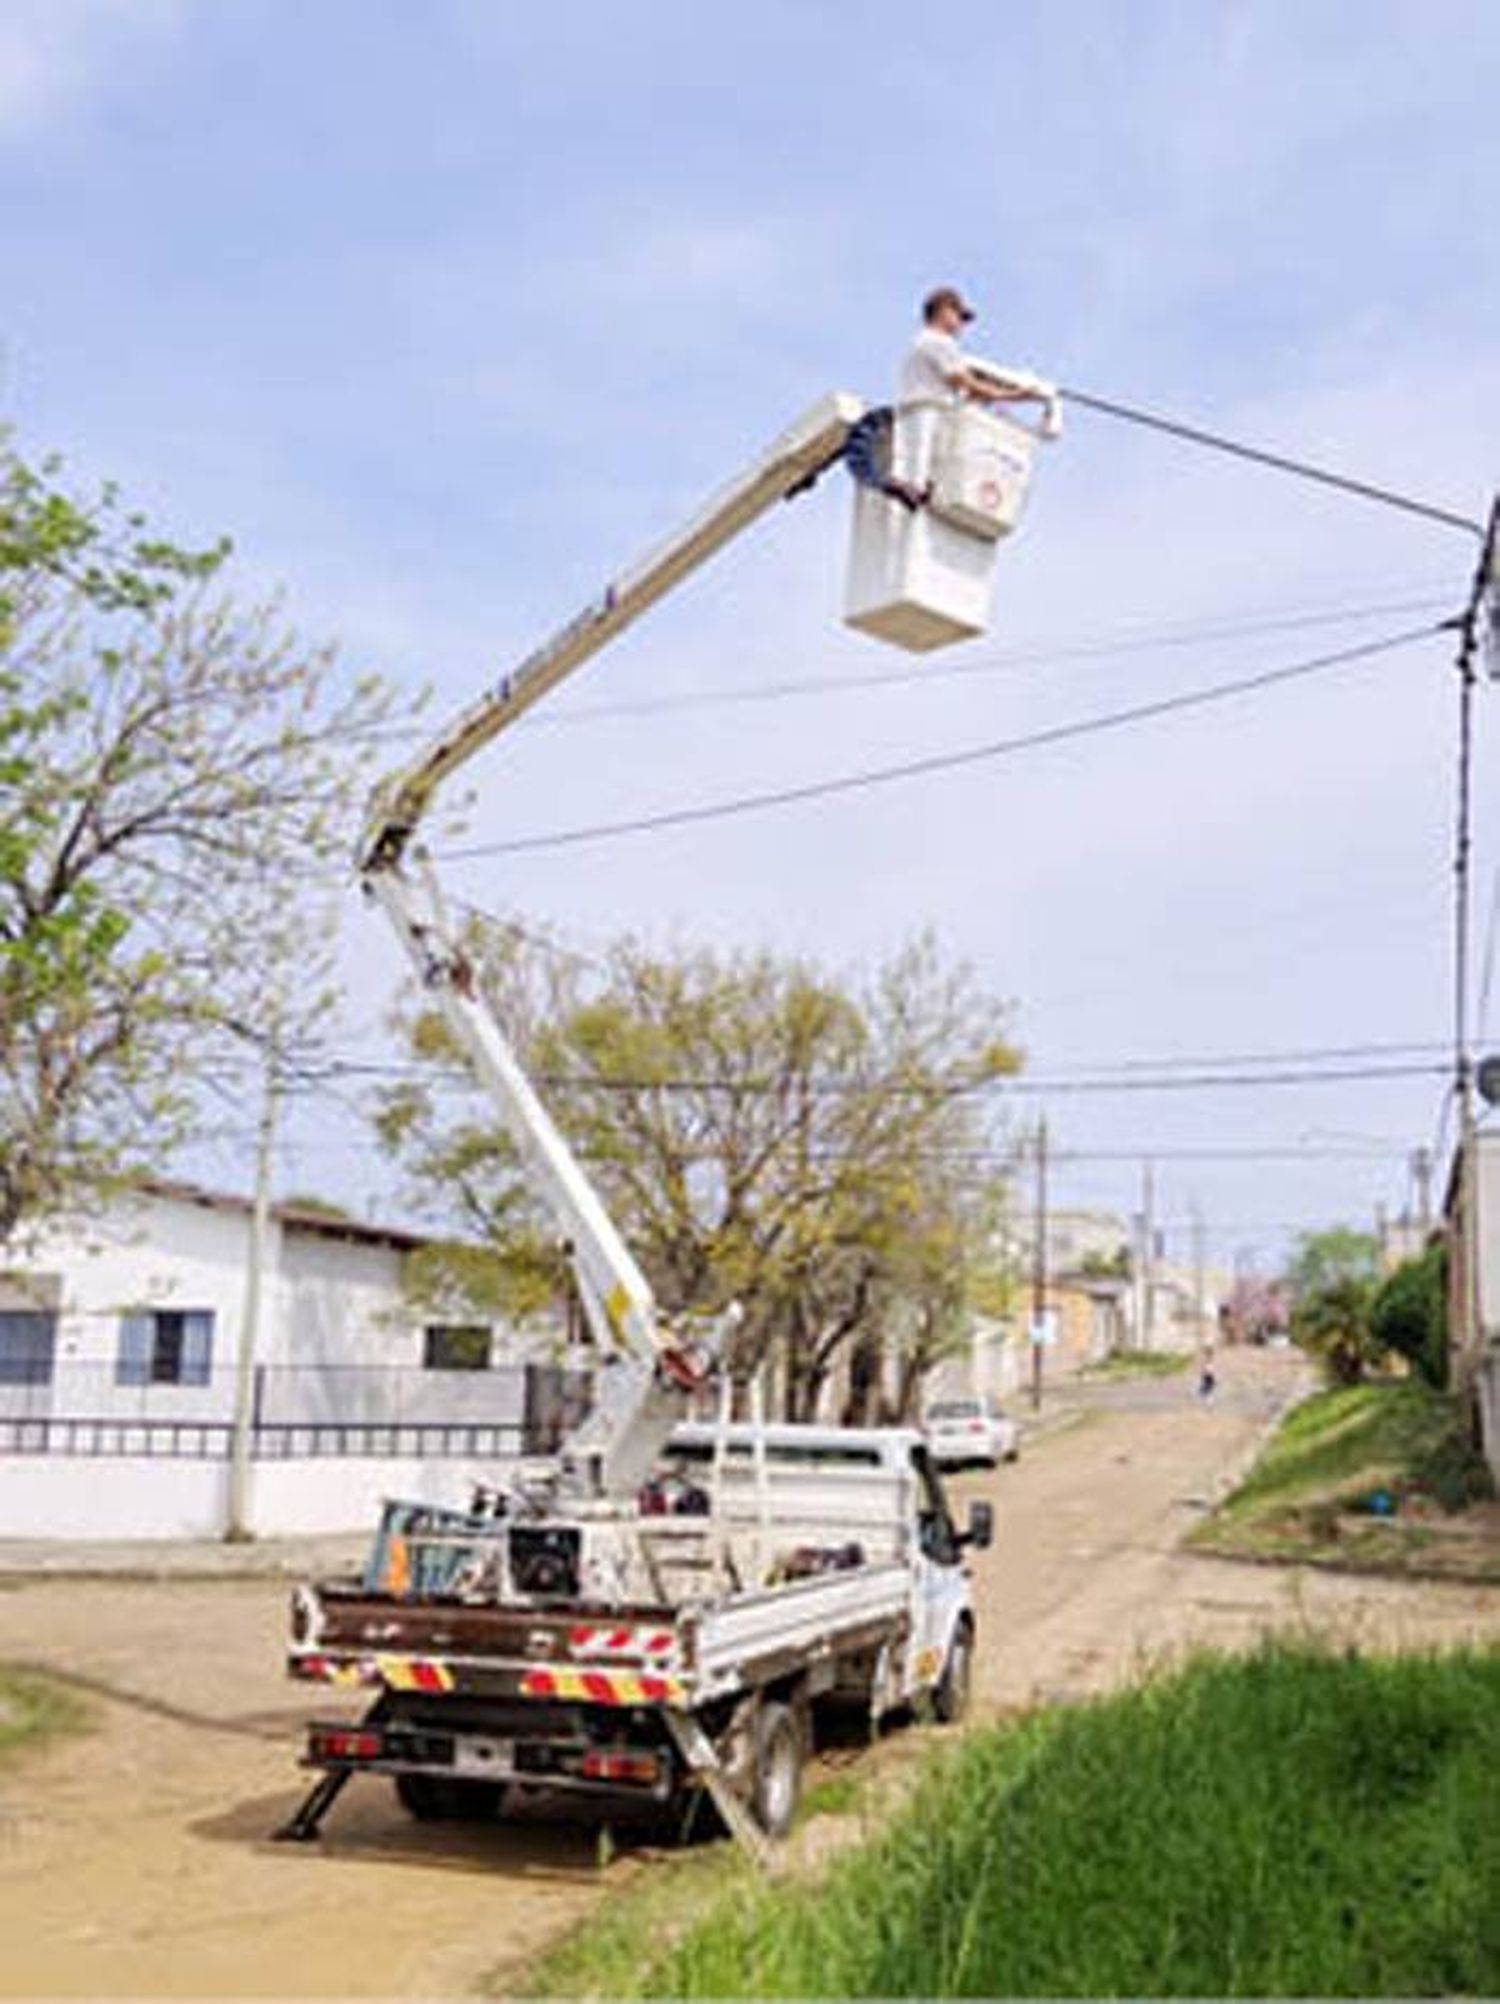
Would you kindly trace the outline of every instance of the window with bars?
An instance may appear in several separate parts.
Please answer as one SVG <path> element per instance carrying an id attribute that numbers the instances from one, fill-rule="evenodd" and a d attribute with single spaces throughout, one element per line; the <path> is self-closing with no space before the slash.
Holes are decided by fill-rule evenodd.
<path id="1" fill-rule="evenodd" d="M 491 1333 L 488 1325 L 462 1325 L 439 1324 L 427 1326 L 424 1331 L 423 1363 L 425 1368 L 439 1370 L 486 1370 L 491 1362 Z"/>
<path id="2" fill-rule="evenodd" d="M 54 1362 L 57 1318 L 53 1312 L 37 1310 L 2 1310 L 0 1314 L 0 1385 L 45 1385 L 52 1383 Z"/>
<path id="3" fill-rule="evenodd" d="M 115 1382 L 128 1386 L 169 1385 L 206 1386 L 211 1380 L 214 1312 L 210 1310 L 147 1309 L 122 1315 Z"/>

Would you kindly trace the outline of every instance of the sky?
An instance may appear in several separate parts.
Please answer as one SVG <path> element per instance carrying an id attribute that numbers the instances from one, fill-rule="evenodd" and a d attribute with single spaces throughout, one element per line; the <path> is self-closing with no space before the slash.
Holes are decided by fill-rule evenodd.
<path id="1" fill-rule="evenodd" d="M 957 282 L 981 308 L 971 345 L 1085 392 L 1155 411 L 1482 517 L 1497 483 L 1500 13 L 1487 4 L 977 4 L 503 5 L 497 0 L 0 0 L 0 410 L 25 450 L 61 450 L 80 479 L 108 476 L 185 542 L 231 533 L 243 590 L 283 589 L 304 632 L 454 707 L 530 649 L 828 388 L 884 399 L 925 291 Z M 924 927 L 1006 998 L 1037 1090 L 1015 1095 L 1014 1132 L 1048 1114 L 1058 1204 L 1136 1210 L 1147 1156 L 1168 1251 L 1185 1255 L 1196 1215 L 1214 1262 L 1274 1264 L 1294 1232 L 1409 1202 L 1411 1151 L 1438 1137 L 1452 1015 L 1451 900 L 1456 693 L 1451 633 L 1232 701 L 841 796 L 677 828 L 452 863 L 452 889 L 591 946 L 619 932 L 802 952 L 846 970 L 874 964 Z M 483 760 L 467 840 L 480 846 L 719 801 L 1022 736 L 1437 623 L 1463 606 L 1476 545 L 1456 531 L 1074 408 L 1001 562 L 991 632 L 939 656 L 906 657 L 839 624 L 849 496 L 841 476 L 758 525 Z M 343 1101 L 296 1106 L 280 1150 L 280 1182 L 390 1213 L 406 1201 Z M 379 1059 L 397 961 L 350 891 L 348 1051 Z M 1495 690 L 1479 691 L 1473 1003 L 1481 1003 L 1500 884 L 1492 770 Z M 1186 1075 L 1403 1068 L 1398 1076 L 1102 1093 L 1079 1082 L 1164 1057 Z M 252 1106 L 204 1160 L 213 1180 L 244 1187 Z"/>

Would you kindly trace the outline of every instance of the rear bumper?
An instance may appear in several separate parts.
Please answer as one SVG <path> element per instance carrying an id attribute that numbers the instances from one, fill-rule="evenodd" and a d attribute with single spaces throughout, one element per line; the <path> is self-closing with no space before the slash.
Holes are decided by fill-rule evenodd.
<path id="1" fill-rule="evenodd" d="M 957 1468 L 976 1465 L 995 1466 L 999 1457 L 996 1446 L 992 1441 L 976 1441 L 971 1443 L 932 1444 L 929 1449 L 931 1460 L 939 1468 Z"/>
<path id="2" fill-rule="evenodd" d="M 327 1774 L 386 1776 L 420 1775 L 451 1782 L 557 1789 L 581 1794 L 665 1801 L 683 1779 L 668 1742 L 634 1736 L 628 1741 L 572 1731 L 555 1719 L 537 1736 L 498 1735 L 485 1731 L 447 1731 L 424 1720 L 372 1721 L 357 1730 L 336 1722 L 312 1722 L 300 1766 Z"/>

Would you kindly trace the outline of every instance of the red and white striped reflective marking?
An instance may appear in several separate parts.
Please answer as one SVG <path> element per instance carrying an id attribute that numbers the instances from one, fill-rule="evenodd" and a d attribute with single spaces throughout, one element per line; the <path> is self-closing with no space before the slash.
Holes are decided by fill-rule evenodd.
<path id="1" fill-rule="evenodd" d="M 520 1686 L 522 1694 L 532 1698 L 573 1700 L 611 1706 L 647 1704 L 682 1704 L 686 1693 L 682 1680 L 671 1675 L 560 1667 L 529 1669 L 522 1674 Z"/>
<path id="2" fill-rule="evenodd" d="M 673 1651 L 676 1639 L 673 1629 L 641 1625 L 616 1626 L 577 1624 L 568 1631 L 569 1650 L 576 1656 L 663 1658 Z"/>
<path id="3" fill-rule="evenodd" d="M 383 1685 L 396 1690 L 445 1693 L 453 1689 L 455 1681 L 452 1670 L 442 1661 L 383 1655 L 344 1659 L 318 1654 L 302 1654 L 291 1659 L 293 1674 L 303 1679 L 342 1685 Z"/>
<path id="4" fill-rule="evenodd" d="M 293 1675 L 304 1680 L 346 1685 L 351 1684 L 363 1685 L 378 1681 L 372 1658 L 340 1659 L 314 1653 L 303 1653 L 291 1657 L 289 1666 Z"/>

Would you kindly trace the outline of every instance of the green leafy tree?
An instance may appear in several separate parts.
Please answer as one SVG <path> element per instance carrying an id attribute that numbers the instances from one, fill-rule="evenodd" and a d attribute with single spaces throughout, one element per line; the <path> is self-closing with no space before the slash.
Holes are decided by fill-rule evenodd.
<path id="1" fill-rule="evenodd" d="M 712 1312 L 737 1299 L 745 1310 L 730 1367 L 742 1378 L 774 1363 L 788 1417 L 815 1414 L 837 1365 L 853 1352 L 870 1354 L 925 1272 L 935 1290 L 946 1260 L 963 1268 L 981 1211 L 953 1197 L 952 1164 L 982 1155 L 990 1133 L 982 1086 L 1017 1067 L 1002 1008 L 979 993 L 966 971 L 943 968 L 930 941 L 919 941 L 864 983 L 843 982 L 802 961 L 698 950 L 656 953 L 628 938 L 586 963 L 517 928 L 476 920 L 466 945 L 478 976 L 670 1313 Z M 477 1097 L 458 1110 L 417 1079 L 385 1095 L 379 1131 L 412 1173 L 418 1198 L 489 1243 L 514 1284 L 561 1280 L 550 1220 L 538 1214 L 506 1138 Z M 440 1019 L 419 1003 L 401 1019 L 412 1052 L 440 1064 L 454 1059 Z M 927 1235 L 926 1267 L 915 1254 Z"/>
<path id="2" fill-rule="evenodd" d="M 23 1225 L 142 1168 L 156 1166 L 193 1124 L 202 1076 L 246 1042 L 300 1036 L 326 1003 L 328 915 L 365 785 L 362 763 L 394 707 L 381 684 L 341 677 L 330 651 L 302 645 L 275 602 L 241 606 L 223 586 L 227 545 L 190 552 L 153 535 L 110 488 L 85 501 L 67 493 L 54 463 L 36 467 L 0 438 L 0 1246 Z"/>
<path id="3" fill-rule="evenodd" d="M 1335 1283 L 1350 1280 L 1375 1282 L 1380 1272 L 1380 1246 L 1375 1236 L 1342 1224 L 1319 1231 L 1300 1234 L 1287 1276 L 1295 1298 L 1312 1295 Z"/>
<path id="4" fill-rule="evenodd" d="M 1003 1180 L 937 1161 L 925 1175 L 918 1205 L 907 1221 L 885 1278 L 886 1342 L 897 1364 L 894 1397 L 886 1417 L 896 1422 L 916 1419 L 925 1379 L 937 1365 L 965 1354 L 977 1315 L 1004 1316 L 1014 1305 L 1014 1280 L 996 1254 L 1004 1193 Z"/>
<path id="5" fill-rule="evenodd" d="M 1350 1275 L 1331 1281 L 1299 1297 L 1292 1311 L 1292 1334 L 1295 1341 L 1320 1362 L 1331 1381 L 1340 1385 L 1358 1385 L 1375 1356 L 1370 1320 L 1375 1284 L 1370 1278 Z"/>
<path id="6" fill-rule="evenodd" d="M 1345 1385 L 1359 1383 L 1378 1352 L 1371 1333 L 1370 1316 L 1379 1276 L 1380 1248 L 1374 1236 L 1343 1225 L 1301 1235 L 1286 1276 L 1292 1295 L 1291 1333 L 1295 1342 L 1317 1359 L 1332 1382 Z"/>
<path id="7" fill-rule="evenodd" d="M 1446 1247 L 1437 1242 L 1417 1256 L 1401 1263 L 1380 1285 L 1373 1298 L 1370 1313 L 1371 1337 L 1379 1350 L 1400 1355 L 1436 1389 L 1446 1388 L 1448 1371 L 1448 1265 Z"/>

